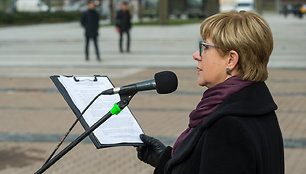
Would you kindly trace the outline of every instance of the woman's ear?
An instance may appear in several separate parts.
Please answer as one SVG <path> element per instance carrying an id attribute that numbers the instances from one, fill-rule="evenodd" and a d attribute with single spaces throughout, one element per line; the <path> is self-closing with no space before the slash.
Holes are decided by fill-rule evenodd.
<path id="1" fill-rule="evenodd" d="M 238 67 L 239 56 L 237 52 L 233 50 L 229 51 L 228 55 L 227 68 L 228 68 L 232 71 Z"/>

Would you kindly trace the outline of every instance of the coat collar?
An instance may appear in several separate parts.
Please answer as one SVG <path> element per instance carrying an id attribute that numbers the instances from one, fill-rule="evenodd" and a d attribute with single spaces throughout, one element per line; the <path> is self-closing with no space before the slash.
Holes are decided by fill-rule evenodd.
<path id="1" fill-rule="evenodd" d="M 199 139 L 202 135 L 204 130 L 206 129 L 219 119 L 225 116 L 230 115 L 245 117 L 251 116 L 262 115 L 275 111 L 278 108 L 274 101 L 269 90 L 264 82 L 256 82 L 236 93 L 231 96 L 227 99 L 212 113 L 198 126 L 194 129 L 192 133 L 181 143 L 172 159 L 168 162 L 167 166 L 167 170 L 171 169 L 174 165 L 179 163 L 184 160 L 193 149 Z"/>

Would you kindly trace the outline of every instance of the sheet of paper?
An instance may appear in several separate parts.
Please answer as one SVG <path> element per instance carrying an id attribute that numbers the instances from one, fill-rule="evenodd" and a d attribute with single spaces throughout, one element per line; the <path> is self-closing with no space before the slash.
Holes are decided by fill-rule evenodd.
<path id="1" fill-rule="evenodd" d="M 101 144 L 133 143 L 142 143 L 139 137 L 143 132 L 136 120 L 132 114 L 128 107 L 127 107 L 118 114 L 119 115 L 114 115 L 106 121 L 93 132 Z M 60 76 L 59 80 L 65 88 L 70 96 L 72 100 L 81 113 L 85 109 L 88 104 L 100 93 L 105 90 L 113 87 L 113 86 L 107 77 L 96 77 L 98 81 L 94 81 L 94 77 L 74 77 L 80 81 L 76 81 L 73 77 Z M 103 95 L 98 98 L 85 113 L 83 117 L 89 126 L 93 125 L 96 122 L 108 112 L 120 99 L 119 94 L 113 95 Z"/>

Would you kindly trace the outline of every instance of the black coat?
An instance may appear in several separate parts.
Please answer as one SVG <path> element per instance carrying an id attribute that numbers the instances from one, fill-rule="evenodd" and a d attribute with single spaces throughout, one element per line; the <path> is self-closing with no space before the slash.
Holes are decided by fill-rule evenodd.
<path id="1" fill-rule="evenodd" d="M 126 31 L 130 30 L 131 26 L 131 17 L 129 11 L 127 11 L 119 10 L 118 12 L 117 10 L 116 21 L 116 26 L 120 28 L 121 31 Z"/>
<path id="2" fill-rule="evenodd" d="M 94 37 L 98 36 L 99 22 L 99 17 L 98 13 L 94 10 L 88 10 L 82 14 L 81 23 L 81 24 L 85 29 L 85 35 L 88 37 Z"/>
<path id="3" fill-rule="evenodd" d="M 284 156 L 282 135 L 275 112 L 277 108 L 269 91 L 264 82 L 259 82 L 251 85 L 232 95 L 226 100 L 205 120 L 179 145 L 173 157 L 171 157 L 171 147 L 167 147 L 159 163 L 154 172 L 156 174 L 243 174 L 284 174 Z"/>

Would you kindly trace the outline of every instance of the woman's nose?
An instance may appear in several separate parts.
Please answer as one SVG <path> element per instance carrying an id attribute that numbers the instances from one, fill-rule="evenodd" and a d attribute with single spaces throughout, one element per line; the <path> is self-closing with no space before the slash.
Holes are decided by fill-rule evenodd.
<path id="1" fill-rule="evenodd" d="M 199 54 L 199 50 L 196 50 L 198 51 L 194 52 L 192 56 L 194 60 L 199 61 L 203 60 L 202 59 Z"/>

